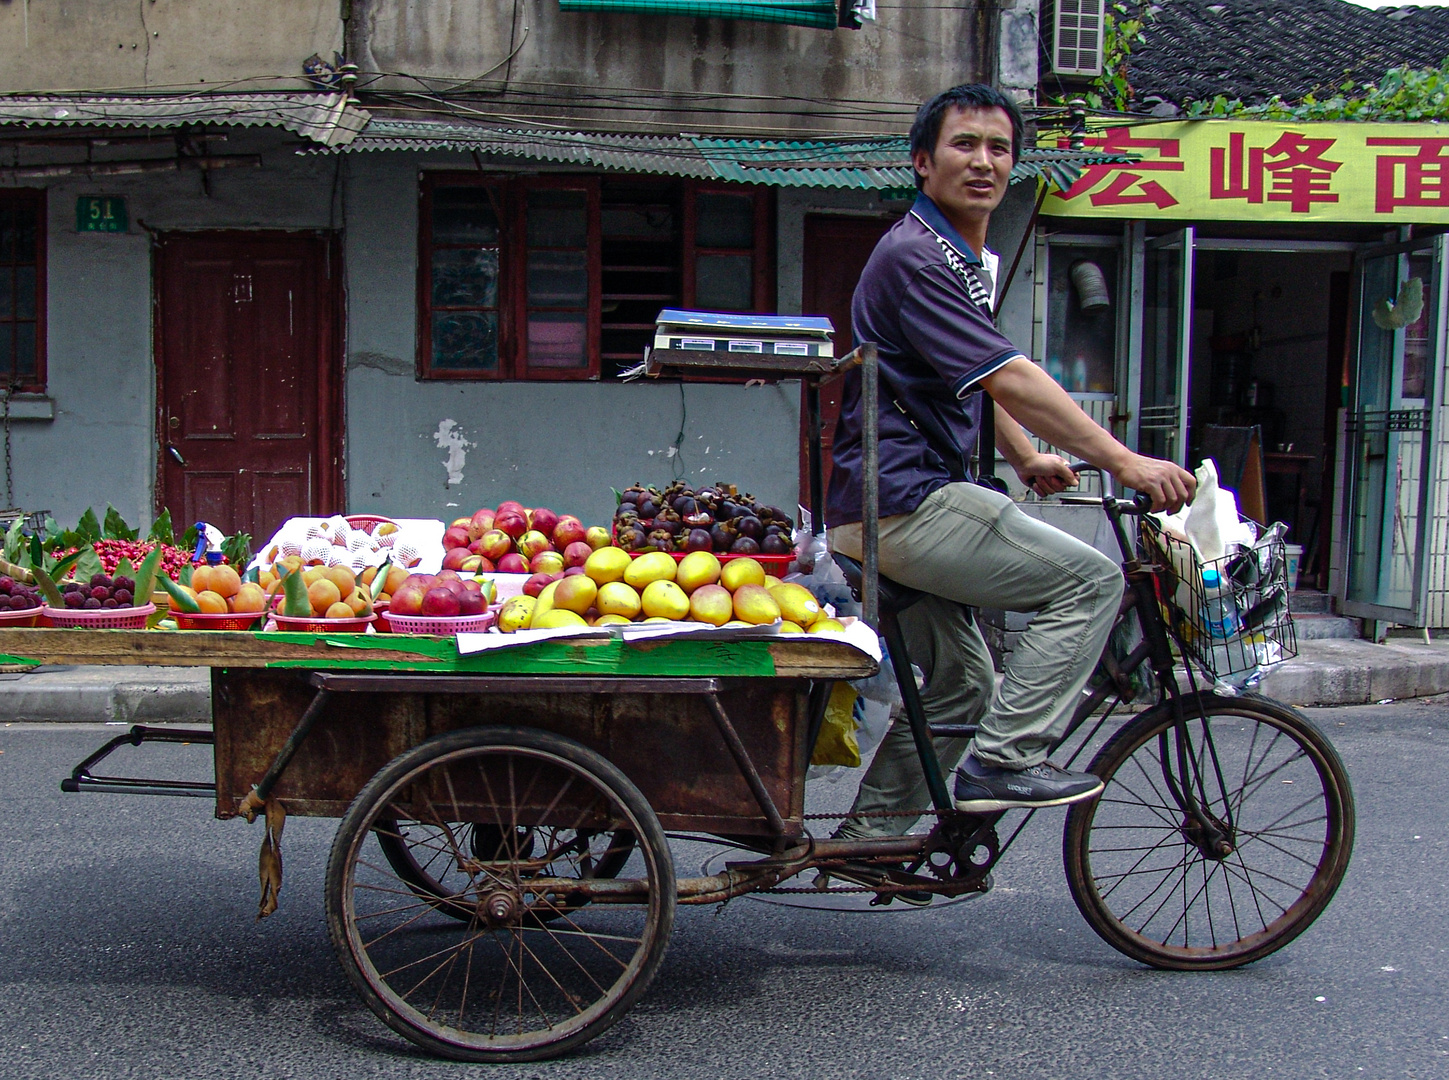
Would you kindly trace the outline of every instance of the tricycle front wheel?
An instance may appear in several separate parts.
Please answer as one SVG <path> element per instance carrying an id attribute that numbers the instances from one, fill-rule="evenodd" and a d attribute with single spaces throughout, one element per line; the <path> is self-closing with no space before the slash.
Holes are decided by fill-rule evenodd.
<path id="1" fill-rule="evenodd" d="M 329 933 L 344 970 L 369 1007 L 391 1028 L 434 1053 L 461 1060 L 497 1062 L 536 1060 L 563 1053 L 607 1029 L 642 995 L 662 961 L 675 913 L 675 880 L 667 842 L 657 817 L 632 782 L 601 756 L 571 739 L 532 729 L 493 726 L 443 734 L 399 756 L 364 786 L 342 819 L 327 868 L 326 899 Z M 610 874 L 599 896 L 589 890 L 602 860 Z M 415 870 L 431 865 L 422 889 Z"/>

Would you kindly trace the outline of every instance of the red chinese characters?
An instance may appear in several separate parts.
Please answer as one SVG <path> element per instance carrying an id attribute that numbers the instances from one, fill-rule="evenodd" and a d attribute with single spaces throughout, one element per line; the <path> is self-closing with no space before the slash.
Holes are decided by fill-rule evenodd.
<path id="1" fill-rule="evenodd" d="M 1142 155 L 1150 151 L 1157 156 L 1126 163 L 1102 163 L 1088 165 L 1074 184 L 1059 197 L 1066 202 L 1087 194 L 1092 206 L 1103 207 L 1151 205 L 1161 210 L 1177 205 L 1179 201 L 1154 179 L 1145 179 L 1145 174 L 1153 172 L 1182 172 L 1185 166 L 1180 157 L 1179 140 L 1133 138 L 1131 128 L 1106 128 L 1102 138 L 1085 140 L 1087 145 L 1104 153 Z"/>
<path id="2" fill-rule="evenodd" d="M 1312 138 L 1298 132 L 1286 131 L 1269 147 L 1245 147 L 1245 133 L 1230 133 L 1228 147 L 1215 147 L 1210 150 L 1210 199 L 1243 199 L 1252 204 L 1288 202 L 1293 213 L 1309 213 L 1314 203 L 1338 203 L 1339 195 L 1330 190 L 1333 176 L 1344 163 L 1324 157 L 1338 140 L 1334 138 Z"/>
<path id="3" fill-rule="evenodd" d="M 1398 207 L 1449 208 L 1449 185 L 1445 181 L 1449 174 L 1449 138 L 1366 138 L 1366 146 L 1401 147 L 1418 149 L 1414 154 L 1380 154 L 1376 157 L 1375 174 L 1375 213 L 1390 213 Z"/>

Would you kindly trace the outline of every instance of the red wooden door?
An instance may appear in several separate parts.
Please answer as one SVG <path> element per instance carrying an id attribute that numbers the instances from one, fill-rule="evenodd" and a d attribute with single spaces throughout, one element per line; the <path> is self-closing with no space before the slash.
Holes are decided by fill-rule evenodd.
<path id="1" fill-rule="evenodd" d="M 858 280 L 878 241 L 896 219 L 878 217 L 864 218 L 828 215 L 807 215 L 804 220 L 804 248 L 802 294 L 802 314 L 829 316 L 835 328 L 836 355 L 844 355 L 854 347 L 850 316 L 851 300 Z M 831 449 L 836 422 L 839 416 L 841 380 L 837 379 L 821 387 L 823 476 L 827 488 L 831 470 Z M 808 418 L 802 393 L 801 413 L 799 482 L 801 503 L 809 499 L 808 448 Z"/>
<path id="2" fill-rule="evenodd" d="M 340 416 L 336 326 L 339 267 L 330 238 L 305 234 L 217 233 L 164 236 L 157 255 L 159 491 L 179 530 L 202 519 L 227 532 L 243 531 L 264 540 L 289 516 L 331 513 L 339 509 Z"/>

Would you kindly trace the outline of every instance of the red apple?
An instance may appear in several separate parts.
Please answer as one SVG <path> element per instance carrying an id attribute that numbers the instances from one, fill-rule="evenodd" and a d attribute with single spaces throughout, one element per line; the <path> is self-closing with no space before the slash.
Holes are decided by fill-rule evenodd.
<path id="1" fill-rule="evenodd" d="M 468 527 L 470 536 L 475 540 L 494 527 L 495 511 L 487 508 L 477 510 L 470 520 Z"/>
<path id="2" fill-rule="evenodd" d="M 593 552 L 593 548 L 586 541 L 575 541 L 563 549 L 564 564 L 569 567 L 576 566 L 582 566 Z"/>
<path id="3" fill-rule="evenodd" d="M 566 515 L 560 518 L 553 532 L 553 538 L 555 546 L 562 550 L 572 543 L 585 541 L 587 530 L 579 519 L 571 515 Z"/>
<path id="4" fill-rule="evenodd" d="M 447 529 L 444 533 L 442 542 L 445 549 L 460 548 L 467 548 L 471 541 L 466 527 L 458 527 L 454 526 Z"/>
<path id="5" fill-rule="evenodd" d="M 573 576 L 585 573 L 583 565 L 577 565 L 575 566 L 569 567 L 564 571 L 563 576 Z"/>
<path id="6" fill-rule="evenodd" d="M 463 571 L 466 561 L 477 556 L 472 556 L 465 547 L 452 547 L 446 551 L 442 561 L 442 568 L 446 571 Z"/>
<path id="7" fill-rule="evenodd" d="M 477 542 L 479 546 L 477 553 L 495 562 L 513 549 L 513 540 L 508 534 L 496 529 L 492 529 L 482 535 Z"/>
<path id="8" fill-rule="evenodd" d="M 459 598 L 448 588 L 437 586 L 427 591 L 422 598 L 422 614 L 428 616 L 456 616 L 460 610 Z"/>
<path id="9" fill-rule="evenodd" d="M 448 527 L 453 528 L 460 528 L 467 529 L 471 522 L 471 518 L 465 516 L 453 520 Z"/>
<path id="10" fill-rule="evenodd" d="M 564 556 L 560 553 L 549 549 L 535 556 L 530 561 L 530 569 L 535 573 L 561 574 L 566 565 Z"/>
<path id="11" fill-rule="evenodd" d="M 487 605 L 485 600 L 480 592 L 472 591 L 466 591 L 459 599 L 459 615 L 479 615 L 486 609 Z"/>
<path id="12" fill-rule="evenodd" d="M 500 503 L 495 514 L 500 515 L 506 512 L 515 513 L 526 518 L 526 511 L 522 504 L 516 501 L 511 500 L 507 500 Z"/>
<path id="13" fill-rule="evenodd" d="M 497 570 L 501 573 L 525 574 L 530 571 L 527 563 L 522 556 L 517 553 L 510 553 L 503 556 L 497 563 Z"/>
<path id="14" fill-rule="evenodd" d="M 529 518 L 531 528 L 542 533 L 547 537 L 551 537 L 559 519 L 559 515 L 547 508 L 536 508 L 530 512 Z"/>
<path id="15" fill-rule="evenodd" d="M 506 512 L 500 512 L 495 519 L 495 528 L 502 531 L 511 538 L 516 540 L 528 531 L 527 521 L 523 513 L 510 511 Z"/>
<path id="16" fill-rule="evenodd" d="M 550 550 L 551 546 L 548 538 L 544 533 L 534 530 L 530 530 L 518 538 L 517 545 L 518 552 L 526 559 L 531 559 L 545 551 Z"/>
<path id="17" fill-rule="evenodd" d="M 494 562 L 485 556 L 480 556 L 480 563 L 476 573 L 491 573 L 495 571 L 495 566 Z"/>
<path id="18" fill-rule="evenodd" d="M 389 612 L 405 615 L 416 615 L 421 614 L 423 598 L 426 590 L 422 586 L 408 582 L 400 586 L 397 592 L 393 594 L 389 607 Z"/>
<path id="19" fill-rule="evenodd" d="M 456 570 L 449 568 L 445 568 L 434 576 L 434 584 L 438 584 L 446 581 L 453 581 L 460 580 L 461 575 Z"/>
<path id="20" fill-rule="evenodd" d="M 523 586 L 523 591 L 526 595 L 537 597 L 544 587 L 557 579 L 561 575 L 544 573 L 534 573 Z"/>
<path id="21" fill-rule="evenodd" d="M 609 529 L 599 526 L 594 526 L 587 529 L 585 535 L 585 541 L 594 551 L 610 545 L 612 541 Z"/>
<path id="22" fill-rule="evenodd" d="M 460 569 L 466 573 L 476 573 L 480 572 L 483 559 L 481 555 L 470 555 L 464 560 Z"/>

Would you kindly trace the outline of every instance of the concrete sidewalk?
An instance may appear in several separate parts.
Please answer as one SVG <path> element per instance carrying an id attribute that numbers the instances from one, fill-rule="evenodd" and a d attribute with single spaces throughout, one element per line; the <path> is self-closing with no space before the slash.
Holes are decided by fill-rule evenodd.
<path id="1" fill-rule="evenodd" d="M 210 722 L 210 674 L 208 668 L 88 667 L 41 667 L 28 672 L 0 674 L 0 722 L 106 722 L 123 723 Z M 1380 645 L 1361 640 L 1329 639 L 1299 641 L 1299 656 L 1276 667 L 1263 677 L 1261 692 L 1283 701 L 1302 706 L 1355 705 L 1449 693 L 1449 639 L 1428 643 L 1399 639 Z"/>

